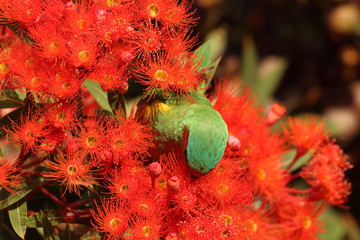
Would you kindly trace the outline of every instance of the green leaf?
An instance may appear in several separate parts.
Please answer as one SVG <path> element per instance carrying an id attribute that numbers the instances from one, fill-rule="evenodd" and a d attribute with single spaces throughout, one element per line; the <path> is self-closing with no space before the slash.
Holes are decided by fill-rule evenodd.
<path id="1" fill-rule="evenodd" d="M 1 240 L 10 239 L 20 239 L 14 231 L 10 226 L 10 221 L 8 217 L 8 214 L 4 214 L 4 211 L 0 211 L 0 238 Z"/>
<path id="2" fill-rule="evenodd" d="M 53 227 L 51 223 L 47 217 L 45 213 L 40 210 L 41 217 L 43 229 L 44 235 L 44 239 L 47 240 L 60 240 L 59 236 L 57 236 Z"/>
<path id="3" fill-rule="evenodd" d="M 100 240 L 101 238 L 101 237 L 100 233 L 95 230 L 96 229 L 92 229 L 90 230 L 82 236 L 81 235 L 81 240 Z"/>
<path id="4" fill-rule="evenodd" d="M 207 68 L 211 63 L 210 53 L 211 45 L 211 41 L 208 40 L 199 47 L 195 52 L 195 61 L 201 61 L 200 64 L 200 68 L 201 70 Z"/>
<path id="5" fill-rule="evenodd" d="M 244 80 L 245 85 L 246 84 L 252 84 L 256 81 L 257 77 L 258 58 L 253 40 L 250 36 L 245 36 L 243 39 L 243 52 L 241 60 L 242 64 L 241 69 L 241 76 Z"/>
<path id="6" fill-rule="evenodd" d="M 31 46 L 31 44 L 35 42 L 36 41 L 32 38 L 31 38 L 27 29 L 24 29 L 24 26 L 20 22 L 11 20 L 6 18 L 0 17 L 0 23 L 2 24 L 6 24 L 8 28 L 12 31 L 23 41 Z"/>
<path id="7" fill-rule="evenodd" d="M 26 93 L 22 91 L 19 89 L 18 89 L 13 90 L 17 93 L 18 97 L 21 101 L 24 101 L 26 97 Z"/>
<path id="8" fill-rule="evenodd" d="M 341 221 L 341 216 L 334 208 L 330 207 L 329 207 L 324 210 L 322 214 L 320 215 L 319 220 L 324 221 L 324 228 L 325 232 L 323 233 L 319 233 L 318 235 L 320 239 L 329 240 L 335 240 L 344 239 L 346 233 L 344 224 L 342 220 Z"/>
<path id="9" fill-rule="evenodd" d="M 280 81 L 286 70 L 288 65 L 286 60 L 280 57 L 270 57 L 263 61 L 260 67 L 261 73 L 257 77 L 257 79 L 253 86 L 254 91 L 257 95 L 257 101 L 260 103 L 267 102 L 273 95 L 278 86 Z"/>
<path id="10" fill-rule="evenodd" d="M 11 224 L 13 228 L 18 235 L 20 237 L 23 239 L 25 235 L 26 231 L 27 219 L 27 203 L 24 198 L 19 201 L 18 201 L 10 206 L 8 211 Z"/>
<path id="11" fill-rule="evenodd" d="M 312 157 L 312 156 L 308 151 L 307 153 L 300 157 L 296 162 L 290 169 L 291 172 L 299 169 L 305 165 Z M 296 149 L 293 149 L 282 155 L 282 159 L 284 159 L 284 168 L 286 168 L 292 161 L 296 155 Z"/>
<path id="12" fill-rule="evenodd" d="M 5 144 L 0 147 L 0 149 L 1 153 L 6 153 L 6 154 L 5 158 L 12 159 L 17 159 L 19 156 L 21 152 L 21 146 L 18 146 L 14 144 L 8 143 Z M 1 158 L 1 154 L 0 155 Z"/>
<path id="13" fill-rule="evenodd" d="M 211 42 L 210 51 L 210 60 L 212 63 L 216 59 L 223 55 L 226 49 L 228 40 L 228 33 L 225 27 L 221 26 L 216 28 L 208 33 L 205 39 L 210 41 Z"/>
<path id="14" fill-rule="evenodd" d="M 207 75 L 207 77 L 204 83 L 203 83 L 197 88 L 200 90 L 196 91 L 200 94 L 205 94 L 205 93 L 211 82 L 214 76 L 220 62 L 221 61 L 221 57 L 219 57 L 215 62 L 211 64 L 206 73 Z"/>
<path id="15" fill-rule="evenodd" d="M 18 120 L 23 112 L 24 108 L 25 107 L 21 107 L 17 109 L 16 110 L 9 113 L 0 119 L 0 136 L 5 136 L 6 134 L 6 132 L 1 128 L 7 125 L 11 124 L 12 121 L 14 121 Z"/>
<path id="16" fill-rule="evenodd" d="M 359 225 L 356 220 L 352 214 L 348 212 L 349 213 L 342 214 L 341 219 L 344 224 L 345 228 L 346 228 L 348 240 L 359 240 L 360 238 L 360 229 Z"/>
<path id="17" fill-rule="evenodd" d="M 46 214 L 47 218 L 52 226 L 55 226 L 63 222 L 63 214 L 55 210 L 51 210 L 43 212 Z M 27 226 L 30 228 L 38 228 L 43 226 L 42 223 L 42 216 L 40 212 L 38 213 L 37 213 L 27 217 Z"/>
<path id="18" fill-rule="evenodd" d="M 121 116 L 125 118 L 126 116 L 126 109 L 124 96 L 118 91 L 114 91 L 112 90 L 107 92 L 107 95 L 110 107 L 112 108 L 114 114 L 116 114 L 118 111 L 121 115 Z"/>
<path id="19" fill-rule="evenodd" d="M 67 222 L 66 227 L 64 231 L 61 236 L 61 240 L 77 240 L 76 236 L 70 224 L 68 224 Z"/>
<path id="20" fill-rule="evenodd" d="M 20 107 L 25 105 L 25 104 L 20 98 L 16 91 L 12 89 L 4 89 L 4 90 L 0 95 L 0 108 L 7 108 Z"/>
<path id="21" fill-rule="evenodd" d="M 101 108 L 107 111 L 112 112 L 112 110 L 109 104 L 109 103 L 106 92 L 102 90 L 101 86 L 99 84 L 88 79 L 86 79 L 83 83 L 83 84 L 88 90 L 94 98 Z"/>
<path id="22" fill-rule="evenodd" d="M 31 181 L 23 184 L 23 186 L 20 190 L 16 190 L 17 193 L 15 194 L 9 192 L 4 189 L 1 189 L 0 192 L 0 210 L 5 208 L 15 203 L 23 198 L 35 188 L 42 182 L 40 179 L 35 179 Z"/>

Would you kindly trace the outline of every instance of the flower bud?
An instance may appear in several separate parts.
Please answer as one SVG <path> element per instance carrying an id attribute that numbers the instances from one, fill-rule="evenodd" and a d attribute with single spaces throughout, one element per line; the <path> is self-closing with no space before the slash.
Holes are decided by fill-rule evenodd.
<path id="1" fill-rule="evenodd" d="M 165 239 L 166 240 L 178 240 L 177 234 L 175 233 L 171 233 L 168 235 L 167 236 Z"/>
<path id="2" fill-rule="evenodd" d="M 154 162 L 150 164 L 149 169 L 149 173 L 152 178 L 156 178 L 160 176 L 162 169 L 161 165 L 157 162 Z"/>
<path id="3" fill-rule="evenodd" d="M 180 188 L 180 179 L 176 176 L 172 176 L 174 177 L 169 178 L 167 184 L 169 189 L 175 191 L 179 190 Z"/>
<path id="4" fill-rule="evenodd" d="M 120 83 L 120 85 L 119 89 L 118 89 L 121 94 L 125 94 L 128 90 L 129 87 L 128 82 L 125 81 L 125 82 Z"/>
<path id="5" fill-rule="evenodd" d="M 276 123 L 286 112 L 286 108 L 278 104 L 273 104 L 269 112 L 267 113 L 266 118 L 265 120 L 268 126 L 270 126 Z"/>
<path id="6" fill-rule="evenodd" d="M 132 53 L 128 51 L 123 51 L 121 54 L 121 59 L 125 62 L 130 62 L 134 57 Z"/>
<path id="7" fill-rule="evenodd" d="M 241 143 L 239 139 L 233 135 L 230 134 L 228 137 L 227 143 L 231 150 L 234 151 L 238 151 L 241 147 Z"/>

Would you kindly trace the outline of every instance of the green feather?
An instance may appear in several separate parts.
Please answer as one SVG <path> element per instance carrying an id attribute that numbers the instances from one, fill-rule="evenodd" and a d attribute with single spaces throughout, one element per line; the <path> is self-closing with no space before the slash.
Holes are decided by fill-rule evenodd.
<path id="1" fill-rule="evenodd" d="M 144 99 L 139 102 L 138 107 L 138 112 L 139 116 L 149 121 L 151 127 L 155 130 L 158 143 L 156 145 L 156 151 L 158 155 L 171 151 L 171 149 L 183 149 L 185 153 L 187 162 L 195 175 L 207 173 L 213 169 L 219 161 L 223 155 L 228 136 L 227 126 L 217 111 L 213 109 L 210 103 L 206 97 L 193 94 L 192 96 L 195 101 L 189 101 L 189 98 L 175 96 L 173 97 L 163 97 L 160 92 L 150 99 Z M 186 146 L 183 145 L 184 134 L 188 130 L 188 138 L 186 142 Z"/>

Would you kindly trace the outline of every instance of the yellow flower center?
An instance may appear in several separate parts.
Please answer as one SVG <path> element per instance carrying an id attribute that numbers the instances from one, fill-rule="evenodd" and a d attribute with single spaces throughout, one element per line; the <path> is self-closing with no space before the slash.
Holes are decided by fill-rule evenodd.
<path id="1" fill-rule="evenodd" d="M 154 75 L 155 80 L 160 82 L 164 82 L 167 81 L 169 75 L 167 71 L 163 70 L 157 70 Z"/>
<path id="2" fill-rule="evenodd" d="M 71 87 L 72 86 L 70 82 L 66 82 L 62 84 L 62 89 L 67 89 Z"/>
<path id="3" fill-rule="evenodd" d="M 32 131 L 28 130 L 26 131 L 25 132 L 25 140 L 29 140 L 34 138 L 34 133 Z"/>
<path id="4" fill-rule="evenodd" d="M 81 19 L 76 22 L 76 23 L 79 30 L 81 30 L 85 29 L 86 25 L 86 20 L 82 19 Z"/>
<path id="5" fill-rule="evenodd" d="M 95 136 L 90 136 L 86 138 L 86 144 L 89 148 L 93 148 L 95 147 L 98 140 Z"/>
<path id="6" fill-rule="evenodd" d="M 56 53 L 60 51 L 59 50 L 60 44 L 57 42 L 54 42 L 50 43 L 49 47 L 49 51 L 52 53 Z"/>
<path id="7" fill-rule="evenodd" d="M 25 62 L 28 67 L 32 68 L 35 64 L 35 59 L 34 58 L 30 58 L 25 61 Z"/>
<path id="8" fill-rule="evenodd" d="M 144 226 L 142 229 L 143 232 L 145 237 L 149 237 L 153 232 L 153 228 L 149 226 Z"/>
<path id="9" fill-rule="evenodd" d="M 152 18 L 154 18 L 159 15 L 160 9 L 158 5 L 154 3 L 150 3 L 152 4 L 148 5 L 147 9 L 149 14 Z"/>
<path id="10" fill-rule="evenodd" d="M 56 116 L 57 120 L 60 122 L 64 122 L 67 116 L 65 112 L 59 112 Z"/>
<path id="11" fill-rule="evenodd" d="M 167 182 L 165 178 L 161 178 L 158 182 L 158 184 L 157 184 L 159 189 L 163 189 L 166 188 L 167 184 Z"/>
<path id="12" fill-rule="evenodd" d="M 38 87 L 39 86 L 41 82 L 41 78 L 39 77 L 35 77 L 31 79 L 31 86 L 34 87 Z"/>
<path id="13" fill-rule="evenodd" d="M 82 51 L 78 54 L 79 61 L 80 60 L 82 62 L 88 62 L 89 60 L 89 55 L 90 55 L 89 51 L 85 50 L 84 50 Z"/>
<path id="14" fill-rule="evenodd" d="M 118 151 L 121 150 L 124 145 L 124 142 L 120 139 L 118 139 L 114 141 L 114 143 L 113 148 Z"/>
<path id="15" fill-rule="evenodd" d="M 9 73 L 10 69 L 9 67 L 10 67 L 8 63 L 4 62 L 5 63 L 1 63 L 0 66 L 0 72 L 1 74 L 5 74 Z"/>
<path id="16" fill-rule="evenodd" d="M 145 211 L 147 211 L 149 208 L 147 204 L 139 204 L 139 208 Z"/>
<path id="17" fill-rule="evenodd" d="M 109 8 L 110 7 L 114 7 L 119 5 L 120 3 L 120 1 L 118 0 L 107 0 L 106 2 Z"/>
<path id="18" fill-rule="evenodd" d="M 120 186 L 119 191 L 123 193 L 125 193 L 129 191 L 129 185 L 125 184 L 124 184 Z"/>
<path id="19" fill-rule="evenodd" d="M 245 223 L 247 223 L 247 230 L 249 231 L 256 232 L 258 228 L 258 226 L 253 220 L 249 220 Z"/>
<path id="20" fill-rule="evenodd" d="M 76 175 L 78 171 L 78 167 L 77 166 L 72 164 L 73 165 L 69 165 L 67 169 L 67 173 L 70 175 Z"/>
<path id="21" fill-rule="evenodd" d="M 229 187 L 225 184 L 219 184 L 216 188 L 217 193 L 222 194 L 220 195 L 227 193 L 229 189 Z"/>
<path id="22" fill-rule="evenodd" d="M 120 224 L 121 224 L 121 220 L 118 218 L 114 218 L 110 220 L 109 225 L 111 229 L 115 229 L 119 228 Z"/>
<path id="23" fill-rule="evenodd" d="M 259 178 L 257 179 L 261 181 L 265 180 L 266 176 L 266 172 L 262 169 L 258 169 L 256 175 L 256 177 Z"/>
<path id="24" fill-rule="evenodd" d="M 311 218 L 307 216 L 303 218 L 302 221 L 302 226 L 306 229 L 310 228 L 310 227 L 312 224 L 312 220 L 310 219 Z"/>
<path id="25" fill-rule="evenodd" d="M 220 217 L 224 222 L 227 226 L 233 223 L 233 219 L 230 215 L 226 214 L 222 214 Z"/>

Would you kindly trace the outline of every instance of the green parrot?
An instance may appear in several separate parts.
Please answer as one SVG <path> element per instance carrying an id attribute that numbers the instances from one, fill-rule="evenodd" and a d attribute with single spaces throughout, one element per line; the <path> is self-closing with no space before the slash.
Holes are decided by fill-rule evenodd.
<path id="1" fill-rule="evenodd" d="M 153 158 L 157 158 L 162 154 L 172 151 L 174 149 L 184 151 L 186 160 L 192 175 L 197 176 L 207 173 L 212 170 L 223 156 L 228 137 L 228 131 L 227 126 L 219 113 L 213 109 L 209 101 L 205 96 L 194 93 L 190 93 L 190 101 L 188 96 L 180 96 L 176 93 L 172 93 L 168 96 L 163 96 L 162 92 L 159 88 L 151 97 L 148 96 L 139 101 L 137 108 L 137 114 L 140 119 L 148 123 L 154 131 L 156 135 L 155 149 L 150 149 L 149 153 Z"/>

